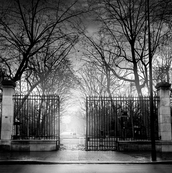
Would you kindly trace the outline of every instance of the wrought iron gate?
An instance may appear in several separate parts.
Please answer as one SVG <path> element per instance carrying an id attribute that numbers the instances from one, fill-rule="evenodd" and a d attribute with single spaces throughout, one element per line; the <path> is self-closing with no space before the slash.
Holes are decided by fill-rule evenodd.
<path id="1" fill-rule="evenodd" d="M 24 95 L 14 95 L 13 100 L 14 98 L 14 120 L 13 139 L 33 139 L 31 140 L 38 139 L 59 139 L 60 137 L 59 132 L 60 134 L 60 105 L 59 96 L 55 95 L 30 95 L 27 97 Z"/>
<path id="2" fill-rule="evenodd" d="M 123 140 L 150 140 L 150 124 L 149 97 L 145 97 L 141 99 L 132 97 L 112 97 L 114 98 L 106 97 L 87 97 L 86 100 L 86 150 L 117 150 L 118 145 L 118 141 Z M 156 138 L 158 138 L 158 108 L 157 110 L 158 104 L 158 100 L 154 98 L 154 114 L 156 115 L 155 130 L 156 134 Z"/>

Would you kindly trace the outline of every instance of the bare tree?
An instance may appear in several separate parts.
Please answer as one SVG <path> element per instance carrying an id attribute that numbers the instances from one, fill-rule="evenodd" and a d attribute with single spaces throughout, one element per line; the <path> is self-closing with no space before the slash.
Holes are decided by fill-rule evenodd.
<path id="1" fill-rule="evenodd" d="M 5 68 L 4 70 L 0 64 L 0 91 L 2 88 L 1 83 L 4 79 L 4 78 L 6 75 Z"/>
<path id="2" fill-rule="evenodd" d="M 142 96 L 142 88 L 148 85 L 148 68 L 149 64 L 148 53 L 148 39 L 147 34 L 148 30 L 147 25 L 147 9 L 145 5 L 146 1 L 139 0 L 114 0 L 103 0 L 99 8 L 95 8 L 95 12 L 97 16 L 97 20 L 100 22 L 101 26 L 99 31 L 98 38 L 103 37 L 103 41 L 106 46 L 106 54 L 103 56 L 101 56 L 103 63 L 111 70 L 114 75 L 120 79 L 125 81 L 134 83 L 137 90 L 139 96 Z M 165 11 L 169 5 L 170 1 L 151 1 L 150 7 L 151 25 L 151 40 L 152 44 L 151 51 L 152 57 L 156 51 L 160 39 L 163 33 L 162 32 Z M 109 59 L 111 60 L 109 64 Z"/>
<path id="3" fill-rule="evenodd" d="M 0 9 L 1 13 L 0 20 L 0 46 L 1 54 L 0 61 L 3 65 L 3 68 L 5 68 L 7 73 L 6 77 L 11 79 L 15 82 L 20 80 L 23 74 L 28 70 L 30 70 L 29 67 L 34 66 L 34 63 L 40 61 L 45 62 L 45 67 L 47 64 L 47 60 L 52 63 L 54 59 L 52 60 L 50 59 L 54 56 L 46 55 L 46 49 L 50 49 L 49 54 L 54 54 L 58 52 L 57 60 L 55 61 L 60 61 L 76 42 L 78 38 L 77 34 L 74 30 L 74 23 L 78 20 L 80 15 L 83 14 L 83 10 L 77 6 L 78 1 L 76 0 L 68 2 L 59 0 L 52 0 L 48 1 L 44 0 L 33 0 L 29 1 L 17 0 L 12 1 L 3 1 Z M 41 53 L 45 55 L 41 57 L 39 59 Z"/>

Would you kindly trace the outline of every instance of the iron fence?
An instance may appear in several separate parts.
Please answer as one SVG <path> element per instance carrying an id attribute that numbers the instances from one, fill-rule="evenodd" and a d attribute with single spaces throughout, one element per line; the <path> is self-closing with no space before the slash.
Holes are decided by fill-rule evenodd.
<path id="1" fill-rule="evenodd" d="M 15 95 L 13 96 L 14 102 L 14 120 L 13 139 L 59 139 L 60 127 L 60 106 L 59 97 L 56 95 L 29 95 L 28 97 L 25 95 Z"/>
<path id="2" fill-rule="evenodd" d="M 116 150 L 117 148 L 118 141 L 123 140 L 151 140 L 150 125 L 150 112 L 149 105 L 150 101 L 149 97 L 138 98 L 134 97 L 112 97 L 114 98 L 106 97 L 87 97 L 86 100 L 86 150 Z M 154 98 L 154 113 L 156 118 L 155 125 L 155 138 L 158 139 L 158 98 Z"/>

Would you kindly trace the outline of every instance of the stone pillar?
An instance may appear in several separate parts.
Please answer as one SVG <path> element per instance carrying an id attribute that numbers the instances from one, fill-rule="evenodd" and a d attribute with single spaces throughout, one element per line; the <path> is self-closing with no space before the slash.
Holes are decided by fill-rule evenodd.
<path id="1" fill-rule="evenodd" d="M 2 82 L 3 89 L 2 104 L 2 116 L 1 133 L 1 145 L 8 146 L 10 146 L 12 133 L 13 126 L 14 110 L 13 96 L 15 87 L 15 83 L 13 81 L 5 80 L 3 81 Z"/>
<path id="2" fill-rule="evenodd" d="M 172 85 L 166 82 L 160 82 L 162 83 L 158 83 L 156 87 L 158 91 L 158 94 L 160 99 L 158 115 L 158 122 L 159 130 L 159 134 L 162 144 L 162 148 L 161 148 L 163 152 L 165 152 L 172 151 L 172 132 L 171 116 L 170 105 L 170 86 Z"/>

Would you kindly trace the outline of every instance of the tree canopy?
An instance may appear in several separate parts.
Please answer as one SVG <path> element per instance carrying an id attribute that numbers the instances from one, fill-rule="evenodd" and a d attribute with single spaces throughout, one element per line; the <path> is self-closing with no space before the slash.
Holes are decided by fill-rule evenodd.
<path id="1" fill-rule="evenodd" d="M 81 9 L 83 8 L 78 9 L 78 0 L 68 2 L 59 0 L 52 0 L 48 1 L 44 0 L 33 0 L 29 1 L 17 0 L 11 1 L 2 1 L 0 9 L 0 48 L 1 52 L 0 61 L 2 65 L 2 68 L 6 70 L 6 78 L 12 79 L 15 82 L 20 80 L 22 76 L 30 67 L 33 69 L 38 61 L 44 64 L 49 71 L 51 65 L 62 60 L 69 52 L 76 43 L 78 39 L 78 35 L 75 31 L 74 26 L 78 21 L 80 15 L 85 12 Z"/>
<path id="2" fill-rule="evenodd" d="M 170 17 L 171 1 L 167 0 L 165 1 L 159 0 L 151 1 L 149 5 L 150 11 L 148 16 L 147 1 L 139 0 L 105 0 L 96 2 L 100 4 L 95 6 L 95 0 L 92 5 L 94 10 L 95 20 L 99 22 L 99 26 L 98 31 L 96 36 L 90 36 L 86 35 L 86 38 L 96 47 L 96 51 L 100 54 L 100 59 L 97 61 L 101 61 L 118 79 L 132 83 L 134 83 L 139 96 L 142 96 L 142 90 L 145 86 L 149 88 L 149 72 L 148 68 L 150 63 L 148 53 L 148 21 L 150 22 L 151 38 L 151 56 L 153 57 L 156 52 L 161 40 L 165 37 L 168 31 L 167 22 L 167 17 Z"/>

